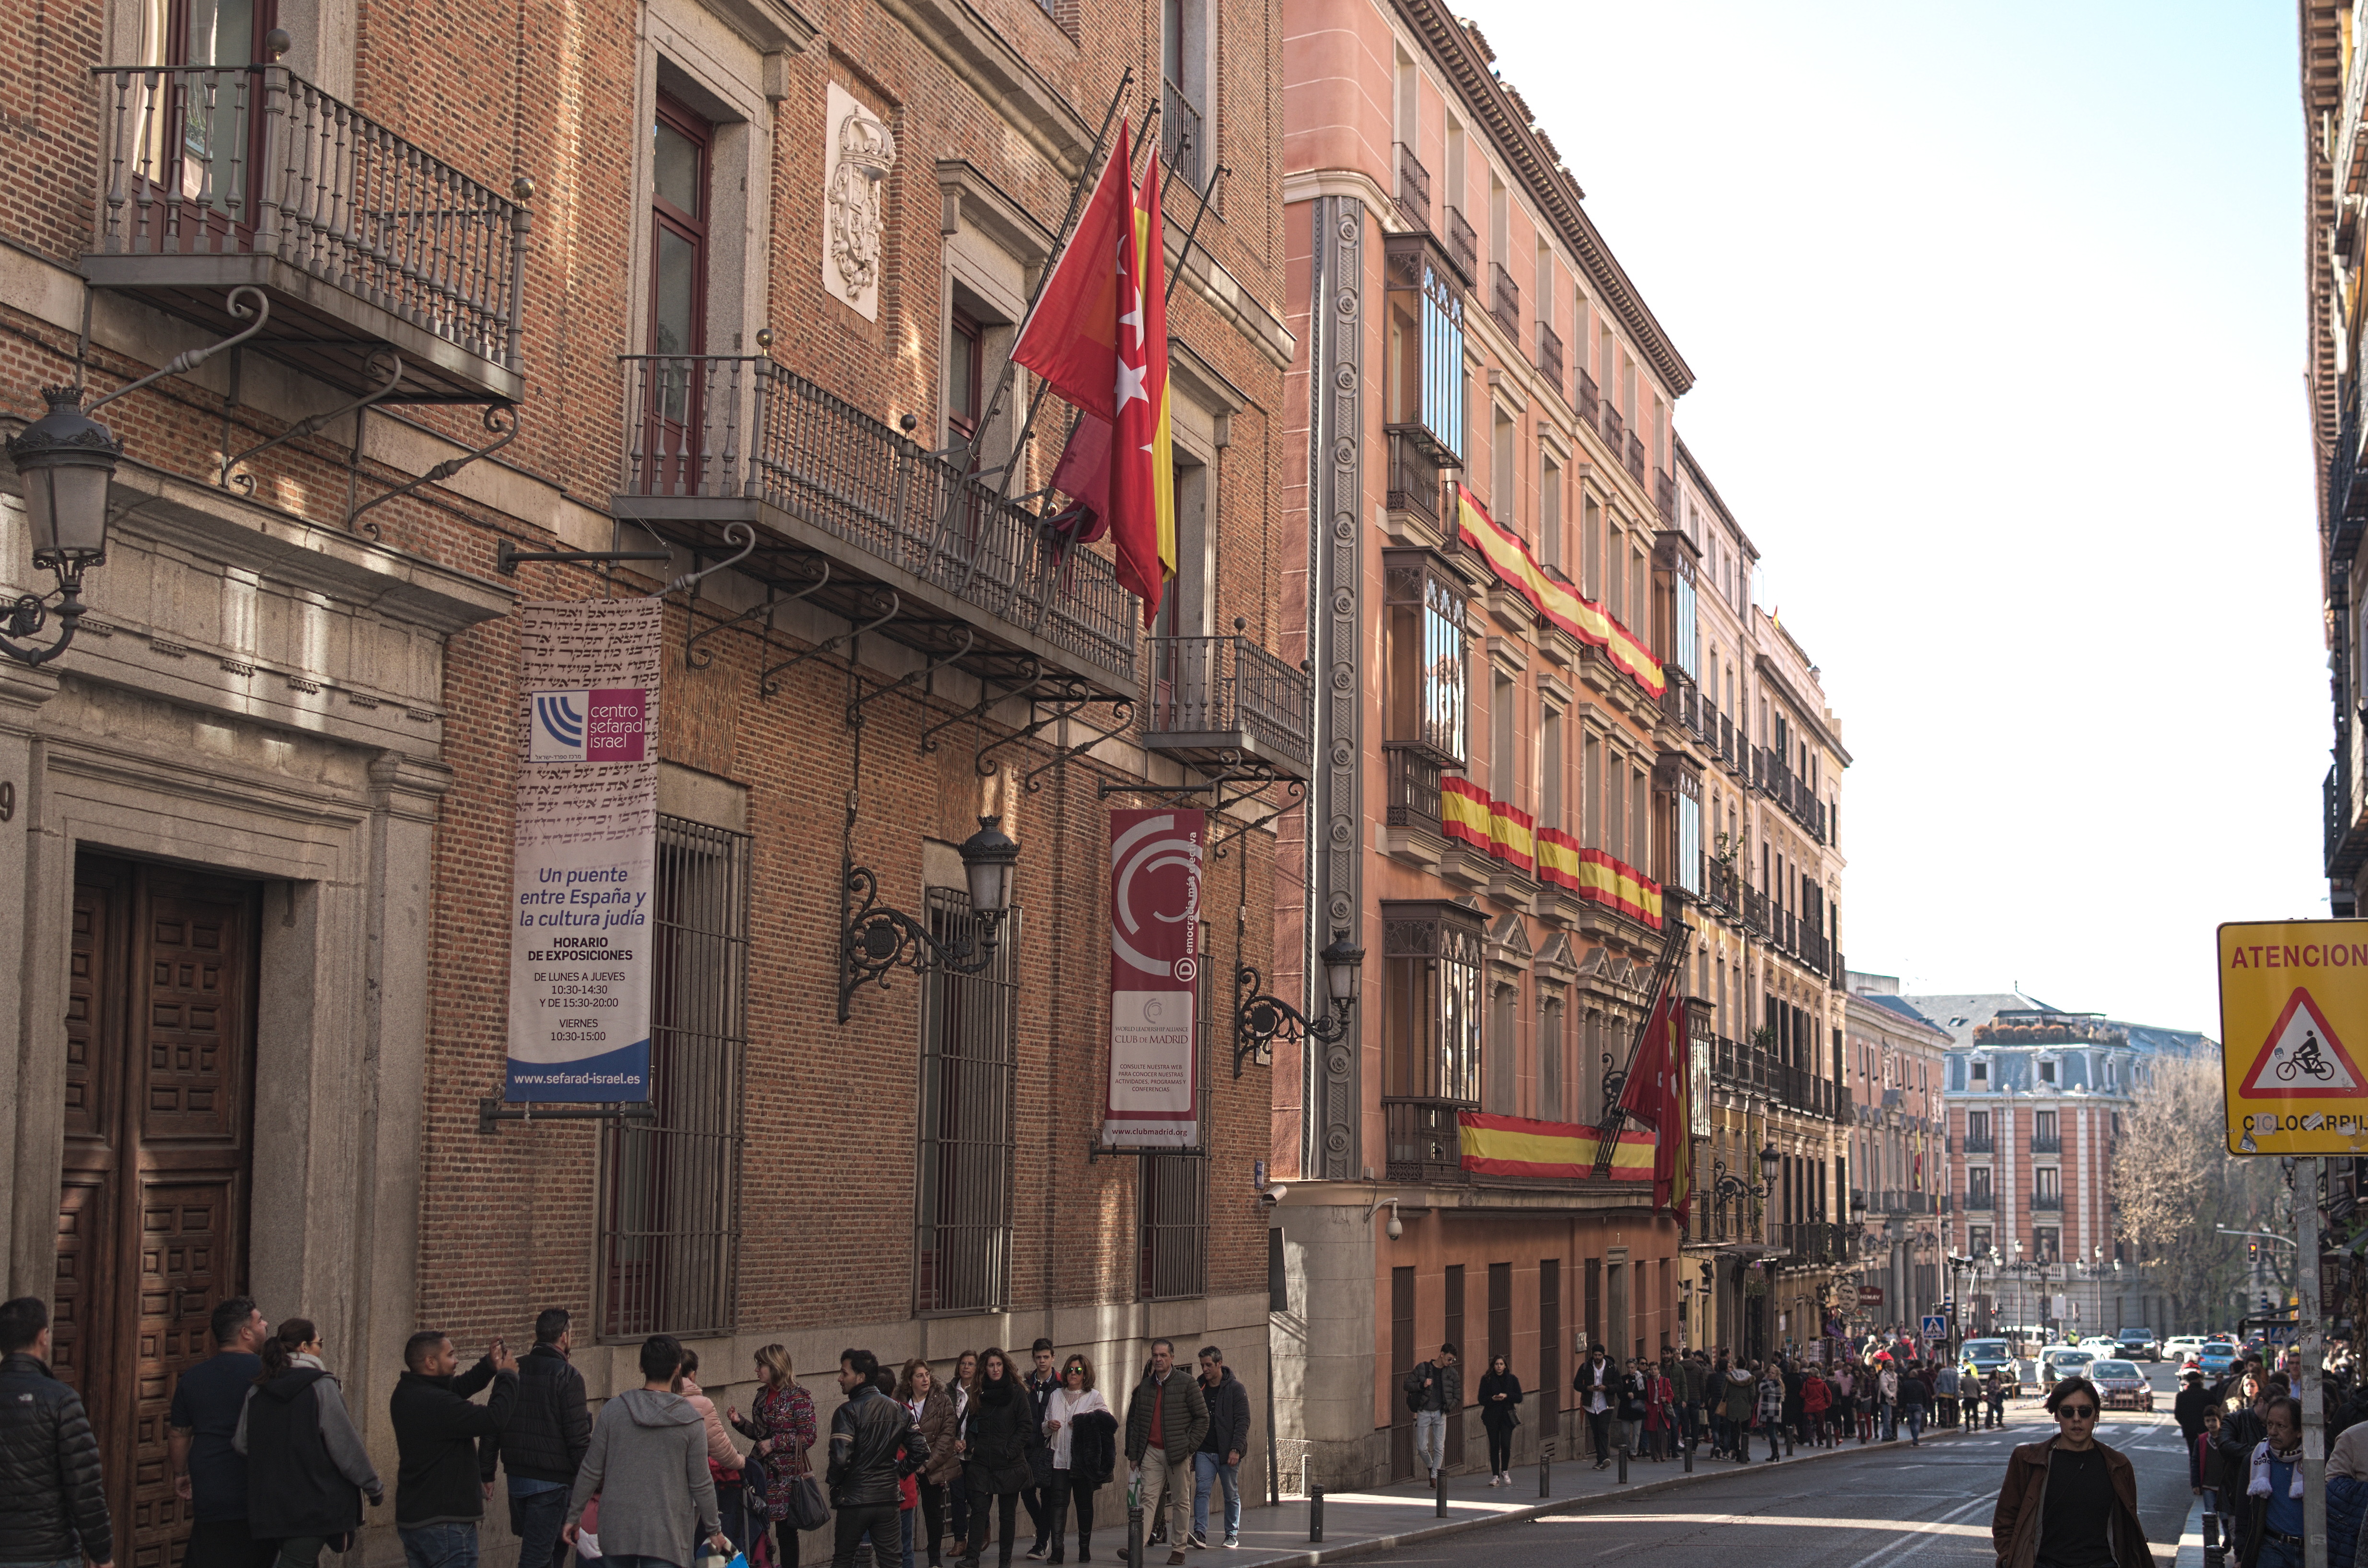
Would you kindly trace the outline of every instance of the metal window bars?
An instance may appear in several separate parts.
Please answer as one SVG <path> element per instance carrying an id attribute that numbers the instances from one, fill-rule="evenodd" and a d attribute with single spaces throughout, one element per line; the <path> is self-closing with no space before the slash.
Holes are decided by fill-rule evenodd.
<path id="1" fill-rule="evenodd" d="M 1198 192 L 1203 186 L 1202 171 L 1206 165 L 1204 118 L 1178 84 L 1163 79 L 1160 135 L 1162 159 L 1172 177 Z"/>
<path id="2" fill-rule="evenodd" d="M 1085 548 L 1064 547 L 1034 513 L 770 358 L 760 356 L 625 356 L 630 405 L 623 492 L 631 495 L 751 500 L 770 506 L 926 581 L 993 619 L 1031 632 L 1099 668 L 1131 680 L 1135 673 L 1138 611 L 1108 558 Z"/>
<path id="3" fill-rule="evenodd" d="M 1145 1154 L 1141 1161 L 1139 1293 L 1142 1300 L 1157 1301 L 1195 1298 L 1206 1294 L 1208 1273 L 1208 1157 L 1195 1153 Z"/>
<path id="4" fill-rule="evenodd" d="M 1021 944 L 1021 910 L 1015 904 L 1006 916 L 994 960 L 980 974 L 954 975 L 932 965 L 922 989 L 920 1101 L 916 1170 L 915 1308 L 925 1314 L 993 1311 L 1008 1298 L 1017 1060 L 1015 960 Z M 953 889 L 928 889 L 927 913 L 934 937 L 956 947 L 981 935 L 966 894 Z"/>
<path id="5" fill-rule="evenodd" d="M 655 906 L 648 938 L 654 946 L 651 1043 L 653 1119 L 609 1124 L 601 1133 L 604 1199 L 599 1218 L 600 1332 L 604 1338 L 724 1332 L 735 1326 L 736 1261 L 740 1247 L 740 1185 L 746 1056 L 750 839 L 746 835 L 664 815 L 658 819 Z"/>
<path id="6" fill-rule="evenodd" d="M 100 67 L 102 197 L 97 208 L 97 250 L 108 256 L 269 256 L 484 359 L 519 370 L 519 301 L 529 212 L 279 64 L 241 66 Z"/>

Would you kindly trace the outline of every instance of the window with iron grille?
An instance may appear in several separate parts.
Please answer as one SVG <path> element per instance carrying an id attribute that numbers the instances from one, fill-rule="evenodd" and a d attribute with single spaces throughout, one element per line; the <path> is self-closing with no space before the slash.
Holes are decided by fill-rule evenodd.
<path id="1" fill-rule="evenodd" d="M 1016 904 L 1005 918 L 992 964 L 976 975 L 956 975 L 932 965 L 923 983 L 916 1235 L 916 1311 L 926 1313 L 990 1311 L 1004 1305 L 1008 1293 L 1016 1074 L 1014 956 L 1019 949 L 1021 911 Z M 958 950 L 983 934 L 965 894 L 953 889 L 929 889 L 927 908 L 933 937 Z"/>
<path id="2" fill-rule="evenodd" d="M 750 838 L 743 834 L 666 815 L 658 818 L 650 1041 L 653 1119 L 607 1124 L 602 1134 L 603 1199 L 600 1213 L 601 1335 L 630 1339 L 655 1333 L 713 1334 L 735 1327 L 747 964 Z"/>

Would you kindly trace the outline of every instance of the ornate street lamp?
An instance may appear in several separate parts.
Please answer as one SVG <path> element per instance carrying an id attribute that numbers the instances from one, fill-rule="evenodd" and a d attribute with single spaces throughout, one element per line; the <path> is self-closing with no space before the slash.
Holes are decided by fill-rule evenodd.
<path id="1" fill-rule="evenodd" d="M 885 989 L 890 970 L 902 966 L 921 972 L 933 965 L 944 972 L 962 976 L 982 972 L 995 959 L 1002 921 L 1009 910 L 1011 883 L 1019 846 L 1000 830 L 998 816 L 980 816 L 980 828 L 958 848 L 970 894 L 971 913 L 979 924 L 975 936 L 941 943 L 920 921 L 896 909 L 877 907 L 876 878 L 868 867 L 852 867 L 846 874 L 845 895 L 863 897 L 844 928 L 838 1021 L 847 1022 L 853 992 L 869 982 Z"/>
<path id="2" fill-rule="evenodd" d="M 1293 1044 L 1310 1039 L 1326 1045 L 1344 1039 L 1357 994 L 1358 976 L 1364 954 L 1345 931 L 1338 931 L 1318 956 L 1324 970 L 1329 1013 L 1313 1021 L 1287 1000 L 1259 991 L 1261 977 L 1256 968 L 1239 965 L 1236 977 L 1237 1000 L 1234 1076 L 1241 1077 L 1246 1059 L 1254 1058 L 1262 1063 L 1270 1062 L 1271 1046 L 1278 1038 Z"/>
<path id="3" fill-rule="evenodd" d="M 43 388 L 50 412 L 5 443 L 21 478 L 35 566 L 55 575 L 57 638 L 46 647 L 17 641 L 38 637 L 51 618 L 50 595 L 23 594 L 0 608 L 0 653 L 34 667 L 61 655 L 72 642 L 86 608 L 79 597 L 84 571 L 104 562 L 109 487 L 122 445 L 107 427 L 86 415 L 75 387 Z"/>

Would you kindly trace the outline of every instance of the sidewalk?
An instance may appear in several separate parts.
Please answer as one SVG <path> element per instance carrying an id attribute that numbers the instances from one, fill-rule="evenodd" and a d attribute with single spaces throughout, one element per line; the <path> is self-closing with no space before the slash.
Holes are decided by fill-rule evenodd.
<path id="1" fill-rule="evenodd" d="M 1327 1493 L 1324 1498 L 1325 1539 L 1319 1545 L 1308 1541 L 1309 1501 L 1287 1496 L 1279 1506 L 1245 1508 L 1239 1550 L 1188 1552 L 1194 1568 L 1308 1568 L 1508 1521 L 1580 1509 L 1599 1501 L 1626 1501 L 1769 1466 L 1763 1454 L 1750 1465 L 1698 1456 L 1690 1475 L 1678 1460 L 1656 1464 L 1631 1462 L 1628 1485 L 1619 1484 L 1616 1466 L 1598 1472 L 1587 1460 L 1558 1461 L 1551 1467 L 1548 1497 L 1538 1497 L 1536 1465 L 1514 1471 L 1514 1485 L 1491 1489 L 1484 1473 L 1448 1477 L 1448 1517 L 1437 1517 L 1435 1494 L 1410 1482 L 1360 1492 Z M 1832 1449 L 1803 1449 L 1777 1463 L 1787 1468 L 1844 1454 L 1908 1447 L 1905 1437 L 1896 1444 L 1847 1445 Z M 1125 1517 L 1121 1505 L 1111 1559 L 1123 1562 Z M 1964 1426 L 1924 1433 L 1927 1443 L 1943 1441 L 1970 1430 Z M 1145 1547 L 1144 1563 L 1164 1568 L 1167 1549 Z M 1104 1540 L 1104 1527 L 1097 1520 L 1097 1546 Z M 1212 1500 L 1212 1525 L 1218 1524 L 1216 1498 Z"/>

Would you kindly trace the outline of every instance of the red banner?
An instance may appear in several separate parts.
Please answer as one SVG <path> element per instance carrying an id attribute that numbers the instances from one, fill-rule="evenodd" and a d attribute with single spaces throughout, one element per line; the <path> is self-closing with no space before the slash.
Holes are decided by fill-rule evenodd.
<path id="1" fill-rule="evenodd" d="M 1196 1008 L 1202 957 L 1199 948 L 1201 890 L 1207 813 L 1198 810 L 1125 810 L 1111 812 L 1111 1035 L 1102 1142 L 1112 1147 L 1192 1148 L 1198 1145 L 1199 1051 Z"/>

